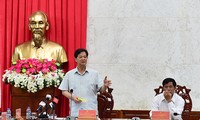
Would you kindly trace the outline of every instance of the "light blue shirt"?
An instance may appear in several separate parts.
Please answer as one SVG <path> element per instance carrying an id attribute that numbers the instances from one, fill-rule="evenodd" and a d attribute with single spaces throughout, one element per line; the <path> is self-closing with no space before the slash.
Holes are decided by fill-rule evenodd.
<path id="1" fill-rule="evenodd" d="M 99 91 L 103 84 L 103 79 L 100 79 L 99 73 L 96 71 L 91 69 L 87 69 L 86 67 L 86 70 L 84 74 L 80 74 L 77 69 L 78 68 L 76 68 L 67 72 L 63 79 L 60 86 L 59 87 L 60 90 L 66 90 L 71 91 L 69 90 L 73 89 L 73 95 L 77 96 L 86 100 L 86 102 L 76 103 L 73 101 L 72 100 L 71 112 L 71 116 L 78 117 L 78 112 L 80 109 L 89 110 L 96 110 L 98 116 L 97 101 L 97 92 Z M 70 101 L 71 103 L 71 100 Z"/>

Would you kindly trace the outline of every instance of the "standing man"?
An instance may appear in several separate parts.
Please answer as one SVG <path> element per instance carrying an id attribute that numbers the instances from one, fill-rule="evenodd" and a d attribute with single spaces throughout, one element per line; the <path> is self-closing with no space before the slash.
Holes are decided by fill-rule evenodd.
<path id="1" fill-rule="evenodd" d="M 74 54 L 74 57 L 77 64 L 77 67 L 67 72 L 59 88 L 62 92 L 63 95 L 68 98 L 71 99 L 72 105 L 70 109 L 71 109 L 71 116 L 76 117 L 78 117 L 78 112 L 80 109 L 89 110 L 98 110 L 97 107 L 97 92 L 102 91 L 106 91 L 107 87 L 111 85 L 111 81 L 106 79 L 108 78 L 106 76 L 104 80 L 100 79 L 98 72 L 94 70 L 87 68 L 86 66 L 88 58 L 88 51 L 85 49 L 77 49 Z M 98 111 L 97 114 L 98 116 Z"/>
<path id="2" fill-rule="evenodd" d="M 150 113 L 150 117 L 152 111 L 168 111 L 170 112 L 171 120 L 182 120 L 181 115 L 184 108 L 185 103 L 182 97 L 180 96 L 176 93 L 175 94 L 176 85 L 177 85 L 175 80 L 172 78 L 167 78 L 165 79 L 164 79 L 162 83 L 163 87 L 163 93 L 160 94 L 154 97 L 152 104 L 151 112 Z"/>
<path id="3" fill-rule="evenodd" d="M 12 56 L 12 62 L 16 62 L 18 60 L 31 58 L 42 59 L 48 59 L 49 61 L 53 59 L 59 61 L 57 62 L 63 63 L 67 62 L 67 58 L 66 53 L 63 47 L 60 45 L 56 43 L 46 39 L 46 32 L 49 28 L 49 24 L 47 19 L 48 19 L 46 14 L 45 13 L 41 11 L 38 11 L 34 13 L 29 17 L 29 30 L 31 31 L 32 35 L 32 39 L 26 42 L 21 44 L 16 47 L 14 52 Z"/>

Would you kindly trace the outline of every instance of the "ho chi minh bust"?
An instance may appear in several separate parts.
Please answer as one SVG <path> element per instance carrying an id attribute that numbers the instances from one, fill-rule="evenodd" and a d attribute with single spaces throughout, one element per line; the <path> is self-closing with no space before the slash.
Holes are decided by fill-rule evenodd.
<path id="1" fill-rule="evenodd" d="M 67 62 L 67 58 L 66 53 L 63 47 L 60 45 L 56 43 L 46 39 L 46 32 L 49 28 L 49 24 L 47 19 L 47 15 L 44 12 L 38 11 L 34 13 L 29 17 L 29 29 L 32 33 L 32 39 L 26 42 L 21 44 L 16 47 L 14 52 L 12 56 L 12 62 L 16 62 L 18 60 L 32 58 L 41 59 L 45 59 L 52 60 L 52 59 L 56 60 L 61 63 L 63 63 Z"/>

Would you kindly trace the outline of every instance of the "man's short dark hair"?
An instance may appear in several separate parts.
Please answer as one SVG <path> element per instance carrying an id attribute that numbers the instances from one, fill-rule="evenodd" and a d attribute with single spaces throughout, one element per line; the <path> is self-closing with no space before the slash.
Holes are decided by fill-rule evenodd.
<path id="1" fill-rule="evenodd" d="M 81 52 L 85 52 L 87 57 L 88 57 L 88 51 L 87 50 L 83 48 L 80 48 L 76 50 L 74 54 L 74 58 L 77 58 L 78 56 Z"/>
<path id="2" fill-rule="evenodd" d="M 176 85 L 177 85 L 175 80 L 172 78 L 165 78 L 162 83 L 163 86 L 169 83 L 170 82 L 172 82 L 174 87 L 176 87 Z"/>

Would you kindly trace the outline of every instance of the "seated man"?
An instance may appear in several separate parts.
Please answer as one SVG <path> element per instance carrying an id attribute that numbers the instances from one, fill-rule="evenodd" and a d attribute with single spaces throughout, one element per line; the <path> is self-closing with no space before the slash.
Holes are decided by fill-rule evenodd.
<path id="1" fill-rule="evenodd" d="M 172 78 L 168 78 L 164 79 L 162 83 L 163 87 L 163 93 L 160 94 L 154 97 L 152 104 L 150 114 L 150 118 L 152 115 L 152 111 L 168 111 L 170 112 L 171 120 L 182 120 L 182 119 L 181 115 L 184 108 L 184 106 L 185 102 L 184 102 L 183 98 L 176 93 L 175 94 L 176 85 L 176 81 Z"/>

